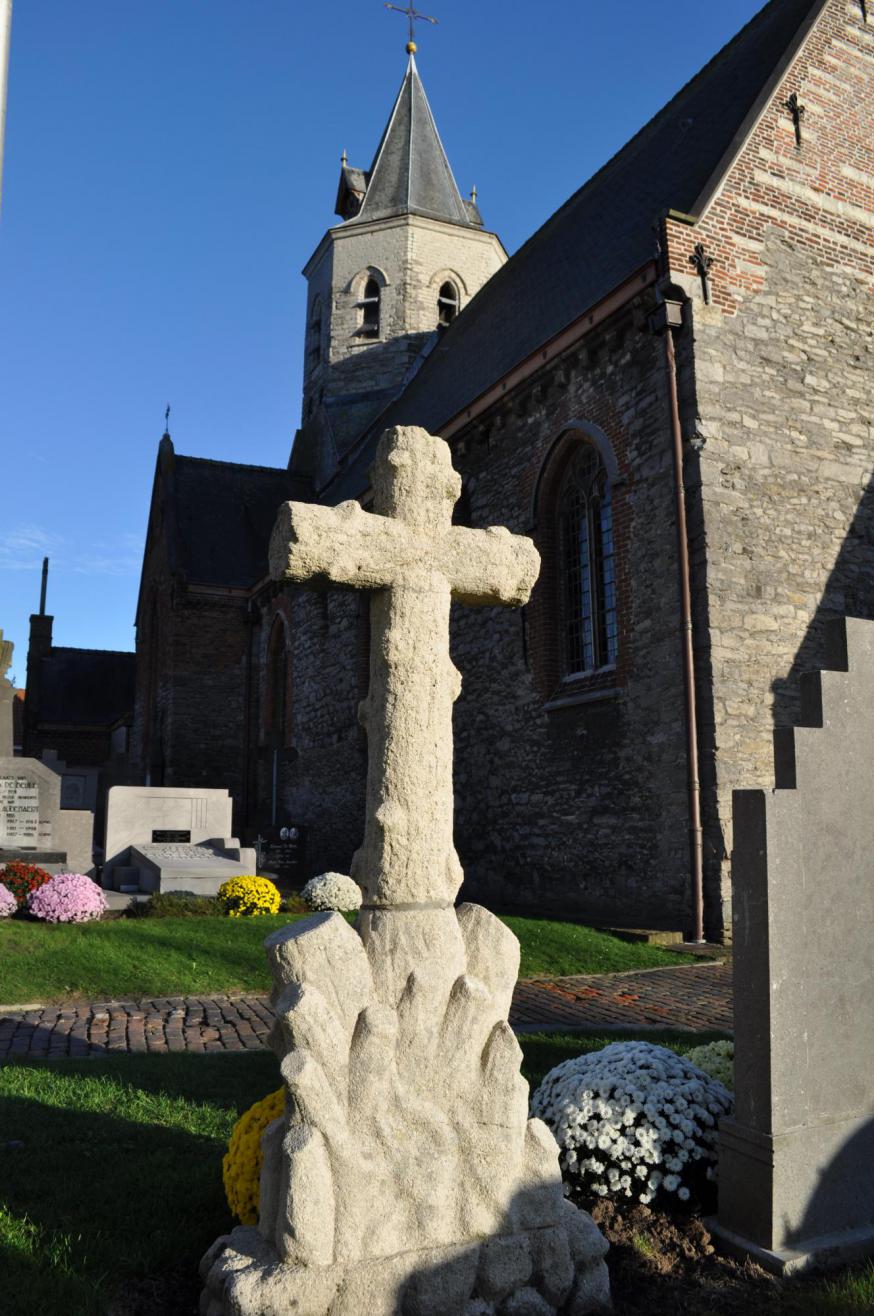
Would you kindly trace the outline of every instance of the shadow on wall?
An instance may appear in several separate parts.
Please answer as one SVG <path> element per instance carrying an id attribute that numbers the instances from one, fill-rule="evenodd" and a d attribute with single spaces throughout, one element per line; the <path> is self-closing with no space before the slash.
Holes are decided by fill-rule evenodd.
<path id="1" fill-rule="evenodd" d="M 800 677 L 804 673 L 828 667 L 829 663 L 824 627 L 828 620 L 846 616 L 874 621 L 874 477 L 871 477 L 860 500 L 851 524 L 846 534 L 818 605 L 788 672 L 772 683 L 772 712 L 774 727 L 798 725 L 801 717 Z"/>
<path id="2" fill-rule="evenodd" d="M 810 1240 L 842 1230 L 868 1229 L 869 1235 L 874 1233 L 874 1195 L 870 1189 L 874 1178 L 874 1115 L 871 1115 L 822 1169 L 818 1185 L 807 1206 L 801 1225 L 795 1230 L 787 1229 L 787 1242 L 801 1246 Z M 867 1251 L 874 1251 L 870 1245 Z"/>

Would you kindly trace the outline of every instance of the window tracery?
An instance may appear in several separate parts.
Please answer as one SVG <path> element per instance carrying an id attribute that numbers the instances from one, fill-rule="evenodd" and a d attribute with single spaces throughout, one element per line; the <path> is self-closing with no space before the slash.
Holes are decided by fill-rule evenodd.
<path id="1" fill-rule="evenodd" d="M 611 489 L 605 466 L 596 448 L 585 442 L 570 461 L 562 483 L 558 503 L 561 588 L 562 665 L 564 678 L 585 674 L 613 664 L 616 660 L 618 635 Z"/>

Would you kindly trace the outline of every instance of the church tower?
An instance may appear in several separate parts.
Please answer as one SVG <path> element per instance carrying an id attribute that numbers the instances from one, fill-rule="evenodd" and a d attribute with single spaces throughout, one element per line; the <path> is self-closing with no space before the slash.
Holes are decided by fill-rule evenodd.
<path id="1" fill-rule="evenodd" d="M 317 490 L 325 483 L 352 442 L 402 388 L 437 341 L 437 337 L 507 258 L 498 236 L 485 230 L 475 200 L 463 199 L 456 184 L 417 69 L 411 47 L 405 76 L 371 167 L 366 171 L 348 165 L 344 154 L 335 211 L 344 222 L 328 230 L 303 272 L 308 281 L 302 426 L 292 464 L 305 460 Z"/>

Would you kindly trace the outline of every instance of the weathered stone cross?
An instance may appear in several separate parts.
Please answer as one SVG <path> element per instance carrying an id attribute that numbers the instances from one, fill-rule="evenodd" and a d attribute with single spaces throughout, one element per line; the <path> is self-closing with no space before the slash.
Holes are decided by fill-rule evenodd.
<path id="1" fill-rule="evenodd" d="M 539 557 L 531 541 L 500 528 L 477 530 L 452 525 L 451 516 L 462 486 L 445 442 L 416 427 L 397 427 L 383 434 L 371 472 L 374 513 L 365 512 L 354 500 L 334 507 L 289 502 L 280 509 L 270 545 L 270 567 L 273 578 L 377 591 L 371 602 L 370 687 L 358 714 L 368 733 L 368 771 L 365 837 L 351 869 L 371 906 L 452 905 L 463 877 L 453 843 L 452 707 L 462 684 L 449 655 L 449 622 L 451 598 L 470 605 L 522 605 L 527 601 L 539 570 Z"/>

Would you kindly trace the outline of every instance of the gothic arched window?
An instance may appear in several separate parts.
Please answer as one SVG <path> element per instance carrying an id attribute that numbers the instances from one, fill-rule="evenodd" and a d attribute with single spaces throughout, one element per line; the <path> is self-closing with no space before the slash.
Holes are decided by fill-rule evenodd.
<path id="1" fill-rule="evenodd" d="M 438 296 L 438 323 L 442 326 L 448 326 L 459 312 L 459 293 L 451 281 L 446 281 L 441 285 Z"/>
<path id="2" fill-rule="evenodd" d="M 378 337 L 380 332 L 380 310 L 381 290 L 378 281 L 371 277 L 366 281 L 363 297 L 360 304 L 362 311 L 362 319 L 360 329 L 362 335 L 370 337 Z"/>
<path id="3" fill-rule="evenodd" d="M 617 617 L 611 492 L 606 470 L 597 449 L 589 443 L 583 443 L 570 461 L 561 486 L 558 503 L 561 588 L 561 603 L 563 676 L 576 676 L 613 664 L 617 655 Z"/>
<path id="4" fill-rule="evenodd" d="M 268 644 L 265 710 L 265 727 L 269 740 L 278 746 L 286 744 L 288 737 L 288 697 L 289 669 L 285 627 L 278 616 L 273 625 Z"/>

